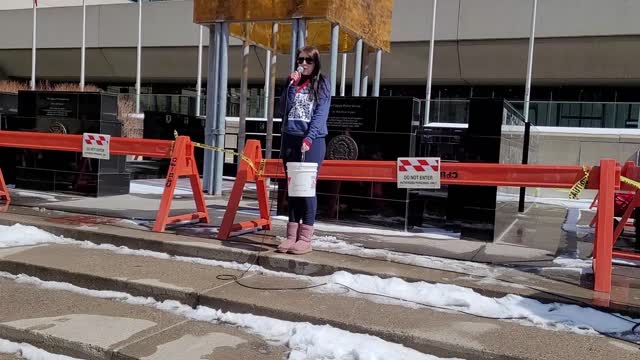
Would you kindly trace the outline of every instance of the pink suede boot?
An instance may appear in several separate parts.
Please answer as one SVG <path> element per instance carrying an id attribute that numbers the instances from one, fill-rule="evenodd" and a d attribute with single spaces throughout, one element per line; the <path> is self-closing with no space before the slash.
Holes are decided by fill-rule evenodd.
<path id="1" fill-rule="evenodd" d="M 300 233 L 297 242 L 289 249 L 289 253 L 300 255 L 308 253 L 312 251 L 311 242 L 313 235 L 314 227 L 309 225 L 301 224 L 300 227 Z"/>
<path id="2" fill-rule="evenodd" d="M 277 251 L 279 252 L 286 253 L 294 244 L 298 240 L 299 227 L 299 223 L 293 222 L 289 222 L 287 225 L 287 240 L 283 242 L 278 246 Z"/>

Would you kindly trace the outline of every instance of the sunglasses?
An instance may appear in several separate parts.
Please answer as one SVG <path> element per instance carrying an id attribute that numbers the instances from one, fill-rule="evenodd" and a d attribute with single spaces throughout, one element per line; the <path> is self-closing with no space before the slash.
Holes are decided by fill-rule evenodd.
<path id="1" fill-rule="evenodd" d="M 304 62 L 305 62 L 310 65 L 314 64 L 315 61 L 314 60 L 312 57 L 298 57 L 297 59 L 297 63 L 300 64 L 301 64 Z"/>

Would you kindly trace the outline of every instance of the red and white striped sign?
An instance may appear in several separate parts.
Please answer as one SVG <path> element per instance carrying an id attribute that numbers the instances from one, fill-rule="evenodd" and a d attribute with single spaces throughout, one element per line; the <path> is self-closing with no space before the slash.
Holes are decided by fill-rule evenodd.
<path id="1" fill-rule="evenodd" d="M 410 189 L 414 188 L 419 189 L 440 189 L 440 158 L 398 158 L 397 163 L 397 180 L 398 188 L 403 188 Z"/>
<path id="2" fill-rule="evenodd" d="M 100 159 L 109 160 L 110 156 L 110 135 L 83 133 L 83 157 Z"/>
<path id="3" fill-rule="evenodd" d="M 106 143 L 108 143 L 107 136 L 103 135 L 100 135 L 86 134 L 86 137 L 84 138 L 84 142 L 89 145 L 98 145 L 102 146 Z"/>

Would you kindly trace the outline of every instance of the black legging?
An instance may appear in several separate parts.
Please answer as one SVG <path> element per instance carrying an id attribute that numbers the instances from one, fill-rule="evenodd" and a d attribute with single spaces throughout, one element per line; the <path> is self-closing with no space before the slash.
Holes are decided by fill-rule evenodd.
<path id="1" fill-rule="evenodd" d="M 314 225 L 317 209 L 317 197 L 288 197 L 289 222 L 301 222 L 307 225 Z M 282 158 L 286 172 L 286 162 L 300 162 L 302 158 L 301 153 L 301 148 L 304 137 L 284 133 L 282 140 Z M 305 154 L 305 162 L 314 162 L 318 164 L 318 171 L 319 171 L 326 153 L 326 144 L 324 138 L 319 138 L 314 140 L 310 149 Z"/>

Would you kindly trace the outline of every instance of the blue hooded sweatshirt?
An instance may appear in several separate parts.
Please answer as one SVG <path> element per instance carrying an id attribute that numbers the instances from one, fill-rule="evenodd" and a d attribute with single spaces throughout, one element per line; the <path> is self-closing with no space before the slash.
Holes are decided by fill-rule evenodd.
<path id="1" fill-rule="evenodd" d="M 324 137 L 328 134 L 327 121 L 331 100 L 330 82 L 323 75 L 318 76 L 316 96 L 315 97 L 310 81 L 305 82 L 298 85 L 292 85 L 287 87 L 280 98 L 280 112 L 283 120 L 284 132 L 291 135 L 304 137 L 308 142 L 312 143 L 315 139 Z"/>

